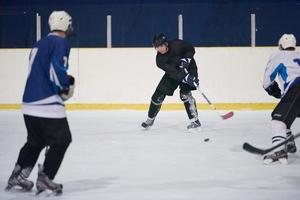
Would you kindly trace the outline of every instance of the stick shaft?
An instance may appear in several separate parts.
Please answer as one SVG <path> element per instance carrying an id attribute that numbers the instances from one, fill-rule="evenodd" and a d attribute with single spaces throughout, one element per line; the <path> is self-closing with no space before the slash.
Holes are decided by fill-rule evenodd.
<path id="1" fill-rule="evenodd" d="M 224 115 L 221 115 L 218 111 L 214 105 L 208 98 L 201 90 L 199 86 L 198 85 L 197 89 L 207 102 L 214 111 L 218 114 L 221 119 L 225 120 L 231 118 L 233 116 L 233 112 L 230 112 Z"/>
<path id="2" fill-rule="evenodd" d="M 208 103 L 211 107 L 212 108 L 215 110 L 216 110 L 215 106 L 214 106 L 205 94 L 201 91 L 200 87 L 197 87 L 197 88 L 200 93 Z"/>

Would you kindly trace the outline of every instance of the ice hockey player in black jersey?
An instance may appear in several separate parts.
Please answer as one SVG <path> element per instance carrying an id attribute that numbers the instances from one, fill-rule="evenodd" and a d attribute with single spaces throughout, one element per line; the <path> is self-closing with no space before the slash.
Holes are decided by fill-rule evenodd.
<path id="1" fill-rule="evenodd" d="M 300 54 L 296 50 L 296 39 L 293 34 L 283 34 L 279 41 L 279 50 L 275 52 L 271 55 L 266 68 L 264 76 L 264 81 L 263 86 L 268 94 L 276 98 L 280 99 L 280 101 L 272 112 L 272 119 L 271 124 L 273 137 L 271 142 L 275 145 L 286 139 L 286 137 L 292 134 L 290 129 L 295 119 L 300 113 Z M 267 164 L 278 161 L 282 163 L 287 164 L 288 153 L 295 153 L 297 149 L 294 140 L 291 140 L 287 145 L 277 149 L 272 153 L 264 156 L 264 163 Z M 274 79 L 278 76 L 278 80 Z"/>
<path id="2" fill-rule="evenodd" d="M 70 51 L 70 45 L 67 38 L 73 30 L 72 25 L 72 19 L 70 15 L 64 11 L 53 11 L 49 18 L 50 33 L 34 45 L 29 56 L 29 71 L 23 96 L 22 111 L 27 131 L 27 141 L 21 149 L 16 163 L 12 173 L 9 178 L 6 190 L 8 191 L 14 188 L 19 188 L 26 191 L 30 191 L 34 185 L 28 178 L 37 161 L 41 151 L 46 148 L 45 159 L 43 165 L 39 163 L 39 168 L 36 182 L 37 194 L 45 191 L 49 191 L 54 194 L 62 194 L 62 184 L 58 184 L 53 181 L 59 169 L 64 157 L 64 155 L 72 139 L 71 134 L 66 116 L 64 101 L 72 97 L 74 89 L 74 84 L 75 80 L 71 75 L 67 74 L 68 66 L 68 59 Z"/>
<path id="3" fill-rule="evenodd" d="M 165 35 L 161 33 L 161 34 L 154 36 L 153 43 L 154 48 L 157 50 L 156 61 L 157 66 L 165 72 L 158 85 L 151 99 L 151 103 L 149 108 L 147 120 L 140 125 L 146 129 L 152 126 L 157 115 L 166 96 L 172 96 L 174 92 L 179 85 L 180 91 L 180 98 L 183 102 L 188 116 L 191 122 L 187 127 L 188 130 L 201 128 L 201 124 L 199 120 L 196 106 L 196 102 L 191 92 L 192 90 L 196 90 L 199 83 L 198 77 L 197 66 L 195 61 L 193 57 L 195 53 L 194 47 L 190 44 L 182 40 L 176 39 L 168 41 Z"/>

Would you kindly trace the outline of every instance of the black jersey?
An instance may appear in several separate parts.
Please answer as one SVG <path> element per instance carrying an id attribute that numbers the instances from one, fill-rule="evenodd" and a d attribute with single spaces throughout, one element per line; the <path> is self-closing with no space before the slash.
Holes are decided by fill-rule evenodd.
<path id="1" fill-rule="evenodd" d="M 197 67 L 195 62 L 193 58 L 195 51 L 194 47 L 190 44 L 182 40 L 176 39 L 175 40 L 169 41 L 168 44 L 168 52 L 164 54 L 162 54 L 158 52 L 156 58 L 156 63 L 159 68 L 163 70 L 172 78 L 180 82 L 181 82 L 184 77 L 186 76 L 186 72 L 183 69 L 179 68 L 180 63 L 180 59 L 185 58 L 190 58 L 192 59 L 190 65 L 188 69 L 188 72 L 197 77 L 198 76 L 197 71 Z"/>

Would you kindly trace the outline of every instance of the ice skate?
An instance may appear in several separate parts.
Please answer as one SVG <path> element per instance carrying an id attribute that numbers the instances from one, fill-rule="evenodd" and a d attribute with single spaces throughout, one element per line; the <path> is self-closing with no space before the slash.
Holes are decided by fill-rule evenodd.
<path id="1" fill-rule="evenodd" d="M 263 160 L 264 164 L 270 164 L 275 162 L 278 161 L 282 164 L 288 164 L 287 157 L 288 159 L 287 151 L 283 149 L 284 150 L 277 151 L 271 154 L 264 156 Z"/>
<path id="2" fill-rule="evenodd" d="M 192 132 L 196 131 L 200 131 L 201 129 L 201 124 L 199 120 L 198 119 L 195 121 L 190 123 L 187 127 L 188 131 Z"/>
<path id="3" fill-rule="evenodd" d="M 36 186 L 37 190 L 36 195 L 38 195 L 44 192 L 47 192 L 47 195 L 52 195 L 50 194 L 57 195 L 61 195 L 62 193 L 63 185 L 61 184 L 56 183 L 49 179 L 49 178 L 43 171 L 43 166 L 39 164 L 38 167 L 39 167 L 38 176 L 36 183 Z"/>
<path id="4" fill-rule="evenodd" d="M 153 124 L 154 124 L 154 118 L 147 118 L 147 120 L 141 124 L 142 127 L 146 129 L 150 129 Z"/>
<path id="5" fill-rule="evenodd" d="M 28 180 L 27 178 L 28 178 L 31 171 L 31 168 L 29 168 L 21 169 L 20 165 L 16 164 L 10 177 L 9 178 L 8 183 L 5 189 L 7 191 L 11 190 L 13 188 L 20 189 L 23 191 L 31 191 L 31 190 L 33 187 L 33 182 Z"/>
<path id="6" fill-rule="evenodd" d="M 288 153 L 296 153 L 297 149 L 294 139 L 293 139 L 286 144 L 286 148 Z M 289 137 L 293 134 L 290 132 L 289 132 L 287 133 L 287 137 Z"/>

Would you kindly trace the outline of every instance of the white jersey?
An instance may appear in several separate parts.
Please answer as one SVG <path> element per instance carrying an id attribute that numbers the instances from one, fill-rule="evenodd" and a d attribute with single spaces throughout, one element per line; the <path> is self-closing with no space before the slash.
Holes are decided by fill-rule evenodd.
<path id="1" fill-rule="evenodd" d="M 271 55 L 267 64 L 267 66 L 265 71 L 263 85 L 264 89 L 268 88 L 273 82 L 277 76 L 278 74 L 278 78 L 279 82 L 278 81 L 279 86 L 283 91 L 282 90 L 282 95 L 286 94 L 290 87 L 295 84 L 299 82 L 300 82 L 300 54 L 296 51 L 295 51 L 278 50 Z"/>

